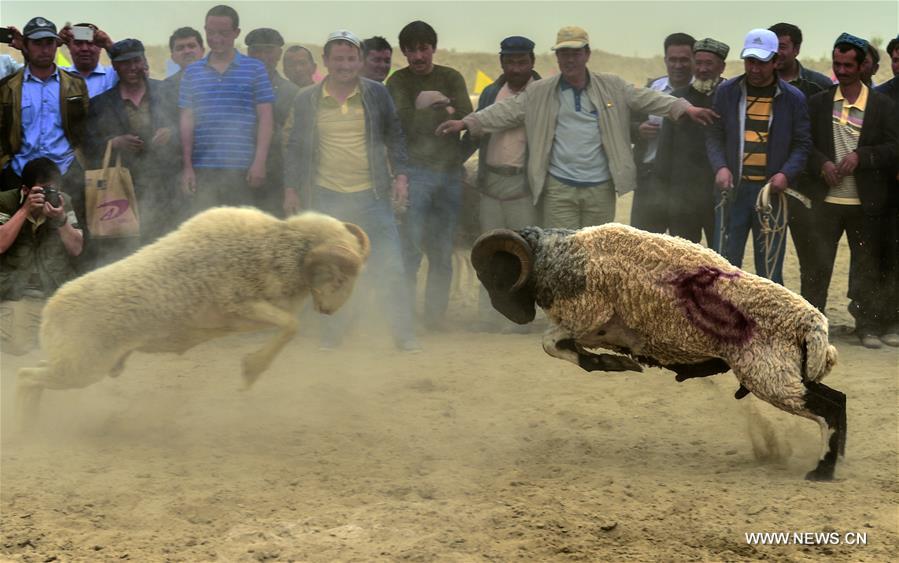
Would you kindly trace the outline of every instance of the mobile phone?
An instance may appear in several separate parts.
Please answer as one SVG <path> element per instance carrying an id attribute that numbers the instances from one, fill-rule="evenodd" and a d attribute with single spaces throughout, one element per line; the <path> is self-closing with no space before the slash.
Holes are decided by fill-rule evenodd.
<path id="1" fill-rule="evenodd" d="M 94 31 L 91 27 L 85 26 L 72 26 L 72 31 L 74 40 L 83 41 L 93 41 L 94 37 Z"/>
<path id="2" fill-rule="evenodd" d="M 13 37 L 13 35 L 11 30 L 5 27 L 0 27 L 0 43 L 11 44 Z"/>

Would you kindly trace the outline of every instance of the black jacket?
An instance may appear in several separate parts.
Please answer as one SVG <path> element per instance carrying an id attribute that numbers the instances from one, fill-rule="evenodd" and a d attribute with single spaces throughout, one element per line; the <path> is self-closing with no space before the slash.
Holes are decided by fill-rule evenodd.
<path id="1" fill-rule="evenodd" d="M 143 139 L 145 149 L 135 155 L 126 151 L 122 153 L 123 165 L 130 169 L 136 183 L 140 182 L 138 176 L 150 175 L 155 178 L 160 175 L 170 175 L 180 170 L 180 159 L 178 125 L 170 112 L 167 86 L 161 81 L 148 79 L 146 94 L 149 98 L 152 132 L 164 128 L 171 128 L 172 133 L 169 142 L 163 146 L 156 147 L 151 145 L 152 133 L 150 138 Z M 84 146 L 89 168 L 94 169 L 100 167 L 108 140 L 117 136 L 132 133 L 124 100 L 121 97 L 118 86 L 113 88 L 91 99 L 87 128 L 86 142 Z"/>
<path id="2" fill-rule="evenodd" d="M 859 164 L 854 174 L 857 184 L 859 197 L 866 212 L 880 212 L 885 204 L 892 185 L 892 175 L 897 157 L 897 135 L 894 103 L 887 96 L 870 89 L 858 144 Z M 808 160 L 808 172 L 814 188 L 808 192 L 814 201 L 823 201 L 829 189 L 821 174 L 824 163 L 828 161 L 836 163 L 832 121 L 834 94 L 838 85 L 809 98 L 809 108 L 813 149 Z"/>
<path id="3" fill-rule="evenodd" d="M 713 197 L 714 173 L 708 159 L 705 142 L 705 127 L 690 121 L 682 120 L 678 123 L 667 118 L 663 123 L 659 137 L 658 151 L 653 169 L 651 197 L 667 201 L 670 212 L 686 214 L 713 206 Z M 702 94 L 689 86 L 673 90 L 670 95 L 680 98 L 684 98 L 696 107 L 707 108 L 712 106 L 714 96 Z"/>

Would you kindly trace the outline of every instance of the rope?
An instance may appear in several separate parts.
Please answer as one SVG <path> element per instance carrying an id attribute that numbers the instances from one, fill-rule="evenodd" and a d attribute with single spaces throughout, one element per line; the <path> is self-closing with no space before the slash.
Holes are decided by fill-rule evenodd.
<path id="1" fill-rule="evenodd" d="M 718 232 L 718 248 L 715 249 L 718 253 L 724 255 L 727 240 L 729 217 L 733 189 L 728 190 L 723 190 L 720 194 L 720 199 L 715 206 L 715 215 L 716 225 Z"/>
<path id="2" fill-rule="evenodd" d="M 786 209 L 787 204 L 786 196 L 783 192 L 776 194 L 778 204 L 776 213 L 771 205 L 770 182 L 762 187 L 757 197 L 755 208 L 758 215 L 764 246 L 765 268 L 765 278 L 771 279 L 777 264 L 778 257 L 782 254 L 786 239 L 787 218 Z"/>

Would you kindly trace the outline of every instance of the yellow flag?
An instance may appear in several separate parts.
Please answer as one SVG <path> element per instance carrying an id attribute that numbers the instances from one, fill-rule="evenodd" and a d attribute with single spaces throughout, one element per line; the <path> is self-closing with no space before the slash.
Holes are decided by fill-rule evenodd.
<path id="1" fill-rule="evenodd" d="M 66 57 L 63 53 L 61 49 L 57 49 L 55 63 L 58 67 L 63 68 L 67 68 L 72 66 L 72 64 Z"/>
<path id="2" fill-rule="evenodd" d="M 479 94 L 488 86 L 493 83 L 493 79 L 492 79 L 486 74 L 483 71 L 479 70 L 477 72 L 474 93 Z"/>

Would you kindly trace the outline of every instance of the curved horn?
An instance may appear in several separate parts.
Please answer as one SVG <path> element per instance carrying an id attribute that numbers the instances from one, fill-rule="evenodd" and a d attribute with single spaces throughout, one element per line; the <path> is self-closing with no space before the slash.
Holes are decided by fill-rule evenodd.
<path id="1" fill-rule="evenodd" d="M 304 269 L 310 272 L 317 266 L 321 264 L 334 264 L 344 273 L 350 275 L 356 275 L 362 267 L 365 258 L 360 256 L 355 250 L 341 245 L 331 244 L 324 244 L 316 247 L 309 251 L 304 260 Z"/>
<path id="2" fill-rule="evenodd" d="M 370 241 L 367 235 L 359 226 L 352 223 L 346 223 L 345 221 L 344 225 L 348 231 L 354 235 L 358 241 L 361 249 L 361 254 L 364 261 L 370 256 Z"/>
<path id="3" fill-rule="evenodd" d="M 519 261 L 521 270 L 518 278 L 509 291 L 515 291 L 521 288 L 527 281 L 533 269 L 533 254 L 529 244 L 517 232 L 507 229 L 496 229 L 480 236 L 476 241 L 472 249 L 471 258 L 475 270 L 479 272 L 488 269 L 495 254 L 499 252 L 504 252 L 514 255 Z"/>

